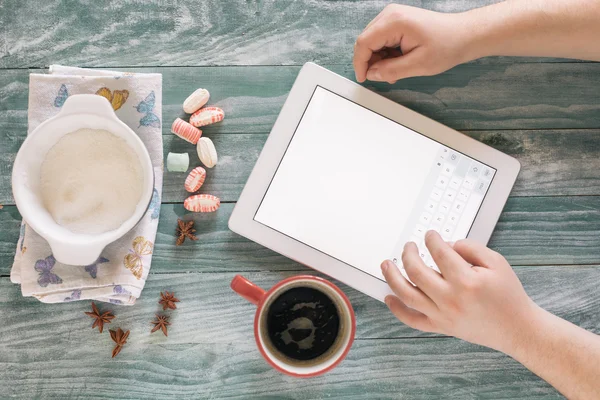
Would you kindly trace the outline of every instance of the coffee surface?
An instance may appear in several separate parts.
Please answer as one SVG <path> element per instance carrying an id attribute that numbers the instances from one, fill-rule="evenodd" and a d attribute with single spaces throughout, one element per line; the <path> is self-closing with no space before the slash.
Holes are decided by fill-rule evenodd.
<path id="1" fill-rule="evenodd" d="M 284 292 L 275 299 L 269 308 L 267 319 L 267 329 L 269 337 L 274 347 L 287 357 L 297 360 L 312 360 L 322 355 L 333 346 L 339 334 L 340 320 L 337 308 L 329 296 L 318 290 L 310 287 L 295 287 Z"/>

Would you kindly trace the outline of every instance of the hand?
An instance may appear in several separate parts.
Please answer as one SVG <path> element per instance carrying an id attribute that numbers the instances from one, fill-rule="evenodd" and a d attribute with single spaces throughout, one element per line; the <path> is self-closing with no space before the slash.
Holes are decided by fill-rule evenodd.
<path id="1" fill-rule="evenodd" d="M 386 7 L 365 29 L 358 37 L 355 45 L 353 62 L 357 81 L 362 82 L 366 79 L 394 83 L 398 80 L 409 77 L 436 75 L 470 59 L 466 51 L 471 34 L 467 27 L 465 14 L 456 14 L 440 13 L 403 5 L 391 4 Z"/>
<path id="2" fill-rule="evenodd" d="M 527 295 L 508 262 L 499 254 L 471 240 L 460 240 L 452 246 L 444 241 L 436 231 L 429 231 L 425 236 L 426 245 L 440 270 L 441 275 L 424 264 L 418 253 L 415 243 L 407 243 L 402 256 L 402 260 L 406 273 L 416 287 L 411 284 L 400 272 L 394 263 L 386 260 L 381 266 L 384 277 L 396 296 L 387 296 L 385 302 L 397 318 L 408 326 L 424 331 L 454 336 L 464 340 L 506 352 L 518 345 L 519 335 L 535 316 L 539 309 Z"/>

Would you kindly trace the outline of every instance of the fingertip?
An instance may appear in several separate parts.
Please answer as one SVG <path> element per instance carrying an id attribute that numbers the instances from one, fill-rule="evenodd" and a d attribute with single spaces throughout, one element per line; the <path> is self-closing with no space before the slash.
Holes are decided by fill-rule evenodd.
<path id="1" fill-rule="evenodd" d="M 433 245 L 439 245 L 440 243 L 441 242 L 446 243 L 438 232 L 434 230 L 430 230 L 428 231 L 427 231 L 424 238 L 425 240 L 425 244 L 428 249 Z"/>
<path id="2" fill-rule="evenodd" d="M 385 275 L 389 267 L 390 260 L 386 260 L 382 262 L 380 266 L 382 273 Z"/>
<path id="3" fill-rule="evenodd" d="M 411 241 L 407 242 L 406 241 L 404 248 L 405 251 L 411 248 L 417 247 L 417 244 L 415 242 Z"/>
<path id="4" fill-rule="evenodd" d="M 387 307 L 390 308 L 393 297 L 392 295 L 389 295 L 384 298 L 384 301 Z"/>
<path id="5" fill-rule="evenodd" d="M 365 81 L 366 69 L 366 67 L 364 68 L 359 67 L 361 66 L 357 66 L 356 64 L 354 65 L 355 77 L 357 82 L 361 83 Z"/>
<path id="6" fill-rule="evenodd" d="M 433 239 L 436 235 L 439 236 L 439 233 L 437 231 L 433 230 L 428 230 L 425 235 L 425 239 Z"/>
<path id="7" fill-rule="evenodd" d="M 459 251 L 458 250 L 465 247 L 468 247 L 468 245 L 467 239 L 463 239 L 453 242 L 452 241 L 452 246 L 455 250 Z M 467 246 L 465 246 L 466 244 Z"/>
<path id="8" fill-rule="evenodd" d="M 380 81 L 384 80 L 382 78 L 381 71 L 376 68 L 370 68 L 367 72 L 366 77 L 368 80 L 373 81 Z"/>

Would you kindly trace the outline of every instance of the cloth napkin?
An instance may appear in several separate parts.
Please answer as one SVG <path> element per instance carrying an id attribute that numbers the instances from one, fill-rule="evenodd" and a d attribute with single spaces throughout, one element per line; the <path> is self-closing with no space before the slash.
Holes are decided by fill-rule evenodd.
<path id="1" fill-rule="evenodd" d="M 73 266 L 61 264 L 54 259 L 48 243 L 26 224 L 22 223 L 14 261 L 11 271 L 11 281 L 20 284 L 23 296 L 32 296 L 45 303 L 57 303 L 88 299 L 132 306 L 140 295 L 149 272 L 158 223 L 162 190 L 163 166 L 163 151 L 161 125 L 162 107 L 162 74 L 143 74 L 86 69 L 53 65 L 47 74 L 31 74 L 29 88 L 28 132 L 30 133 L 42 122 L 58 113 L 68 96 L 76 94 L 99 94 L 109 99 L 119 118 L 137 133 L 148 149 L 154 169 L 155 185 L 153 196 L 148 212 L 133 230 L 117 241 L 107 246 L 95 263 L 87 266 Z"/>

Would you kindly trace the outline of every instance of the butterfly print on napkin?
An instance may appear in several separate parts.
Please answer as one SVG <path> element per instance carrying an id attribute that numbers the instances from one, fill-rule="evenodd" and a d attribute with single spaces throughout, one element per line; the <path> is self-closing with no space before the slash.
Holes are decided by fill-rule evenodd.
<path id="1" fill-rule="evenodd" d="M 114 111 L 116 111 L 122 107 L 122 106 L 127 100 L 129 96 L 129 90 L 116 90 L 112 91 L 106 87 L 102 87 L 95 93 L 105 98 L 110 101 Z"/>
<path id="2" fill-rule="evenodd" d="M 81 294 L 82 293 L 81 289 L 75 289 L 70 296 L 65 298 L 64 300 L 65 302 L 69 302 L 73 301 L 80 300 Z"/>
<path id="3" fill-rule="evenodd" d="M 85 271 L 89 273 L 92 278 L 96 279 L 97 275 L 98 268 L 98 264 L 106 263 L 110 261 L 108 259 L 103 257 L 99 257 L 94 263 L 87 266 L 85 266 Z"/>
<path id="4" fill-rule="evenodd" d="M 155 104 L 155 94 L 153 90 L 144 100 L 140 102 L 136 108 L 139 113 L 145 114 L 140 120 L 140 126 L 150 126 L 160 128 L 161 123 L 159 118 L 153 111 Z"/>
<path id="5" fill-rule="evenodd" d="M 151 215 L 151 219 L 153 220 L 158 218 L 160 214 L 160 206 L 161 208 L 160 198 L 157 190 L 156 187 L 153 191 L 153 194 L 149 208 Z"/>
<path id="6" fill-rule="evenodd" d="M 64 281 L 57 275 L 51 272 L 56 262 L 56 261 L 52 254 L 44 259 L 41 259 L 36 262 L 34 267 L 35 271 L 39 272 L 40 276 L 38 279 L 38 284 L 42 287 L 46 287 L 50 284 L 60 284 Z"/>
<path id="7" fill-rule="evenodd" d="M 64 104 L 69 95 L 67 88 L 65 84 L 62 84 L 54 101 L 54 106 L 58 108 L 61 108 Z"/>
<path id="8" fill-rule="evenodd" d="M 127 269 L 131 270 L 132 274 L 138 279 L 141 279 L 143 272 L 143 257 L 147 255 L 151 255 L 153 250 L 153 244 L 142 236 L 138 236 L 133 240 L 132 245 L 133 248 L 129 250 L 131 251 L 124 258 L 124 265 Z"/>

